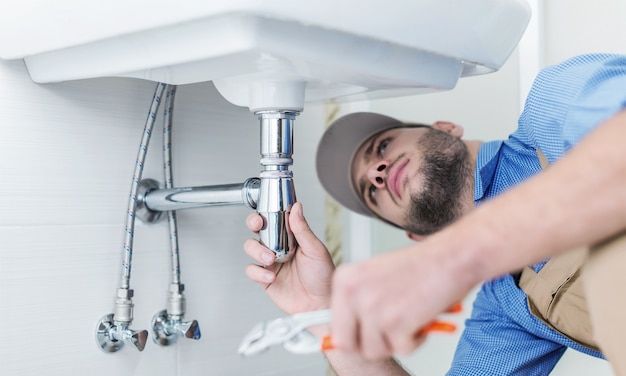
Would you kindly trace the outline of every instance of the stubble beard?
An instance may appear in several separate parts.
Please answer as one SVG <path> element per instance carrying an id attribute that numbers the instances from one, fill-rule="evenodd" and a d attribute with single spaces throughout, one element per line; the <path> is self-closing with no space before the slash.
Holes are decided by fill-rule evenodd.
<path id="1" fill-rule="evenodd" d="M 418 142 L 417 147 L 425 151 L 422 164 L 419 173 L 425 183 L 420 192 L 411 194 L 411 202 L 409 211 L 406 217 L 406 230 L 418 235 L 424 236 L 433 234 L 458 219 L 464 213 L 464 202 L 473 178 L 473 173 L 467 146 L 459 139 L 445 132 L 434 129 L 430 129 Z"/>

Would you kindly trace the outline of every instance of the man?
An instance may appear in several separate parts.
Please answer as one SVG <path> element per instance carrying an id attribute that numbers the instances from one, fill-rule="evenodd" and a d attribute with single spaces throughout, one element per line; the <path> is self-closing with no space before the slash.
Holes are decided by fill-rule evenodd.
<path id="1" fill-rule="evenodd" d="M 457 141 L 460 129 L 448 123 L 437 123 L 431 128 L 397 128 L 399 121 L 370 114 L 347 115 L 328 128 L 318 149 L 318 175 L 327 192 L 350 210 L 379 218 L 409 231 L 419 244 L 372 258 L 362 263 L 340 266 L 334 273 L 323 246 L 307 228 L 300 205 L 295 205 L 290 222 L 301 247 L 292 262 L 286 265 L 263 263 L 261 256 L 270 252 L 255 241 L 245 243 L 246 253 L 267 267 L 249 266 L 247 276 L 263 285 L 272 299 L 287 313 L 331 307 L 333 314 L 331 331 L 338 351 L 326 353 L 338 374 L 403 374 L 400 367 L 388 358 L 394 353 L 406 354 L 420 345 L 424 338 L 414 334 L 485 280 L 457 349 L 450 374 L 548 374 L 568 346 L 597 357 L 601 355 L 575 343 L 549 328 L 529 313 L 525 296 L 510 273 L 532 264 L 539 271 L 545 259 L 576 246 L 593 243 L 626 228 L 626 148 L 622 144 L 626 134 L 626 57 L 613 55 L 584 55 L 543 70 L 536 79 L 519 122 L 519 127 L 508 140 L 483 143 Z M 542 174 L 537 150 L 541 151 L 553 165 Z M 247 226 L 257 230 L 259 217 L 251 216 Z M 607 354 L 612 363 L 620 356 Z M 480 207 L 470 211 L 472 200 Z M 362 355 L 369 363 L 358 363 Z"/>

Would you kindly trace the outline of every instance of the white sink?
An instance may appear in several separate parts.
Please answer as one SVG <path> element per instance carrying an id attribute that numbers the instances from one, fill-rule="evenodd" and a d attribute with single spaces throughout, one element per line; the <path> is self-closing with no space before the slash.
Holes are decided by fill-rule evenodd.
<path id="1" fill-rule="evenodd" d="M 0 14 L 0 59 L 24 59 L 33 81 L 44 83 L 99 77 L 131 77 L 179 85 L 212 80 L 223 96 L 234 104 L 253 109 L 302 109 L 304 102 L 333 98 L 349 100 L 393 96 L 452 89 L 460 77 L 491 72 L 500 68 L 515 48 L 530 18 L 530 9 L 523 0 L 255 0 L 204 1 L 118 0 L 12 0 L 3 2 L 6 10 Z"/>

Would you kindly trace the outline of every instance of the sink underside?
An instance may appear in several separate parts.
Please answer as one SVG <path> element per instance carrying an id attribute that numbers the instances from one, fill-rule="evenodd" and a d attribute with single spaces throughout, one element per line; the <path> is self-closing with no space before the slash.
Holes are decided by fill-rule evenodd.
<path id="1" fill-rule="evenodd" d="M 522 35 L 530 16 L 528 6 L 521 0 L 406 0 L 398 2 L 391 11 L 384 2 L 357 0 L 304 2 L 295 9 L 293 4 L 284 0 L 262 1 L 234 1 L 228 5 L 205 4 L 201 2 L 181 1 L 169 15 L 166 8 L 149 17 L 140 14 L 103 25 L 102 17 L 89 21 L 94 12 L 82 13 L 83 2 L 65 0 L 55 11 L 73 13 L 82 23 L 83 34 L 67 30 L 42 38 L 47 23 L 56 16 L 24 11 L 21 22 L 0 18 L 0 34 L 13 38 L 0 37 L 0 58 L 23 58 L 34 82 L 45 83 L 100 77 L 130 77 L 179 85 L 212 80 L 220 92 L 232 103 L 253 108 L 282 90 L 298 107 L 304 101 L 316 101 L 332 98 L 354 100 L 452 89 L 460 77 L 498 70 L 512 52 Z M 153 2 L 135 0 L 123 3 L 128 7 L 151 4 L 156 9 Z M 299 91 L 302 98 L 294 98 Z"/>

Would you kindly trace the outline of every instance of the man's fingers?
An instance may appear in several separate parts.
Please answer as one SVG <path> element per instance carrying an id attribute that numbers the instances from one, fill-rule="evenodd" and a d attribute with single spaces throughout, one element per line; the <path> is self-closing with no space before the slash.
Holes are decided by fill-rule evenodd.
<path id="1" fill-rule="evenodd" d="M 428 332 L 426 331 L 419 331 L 414 336 L 406 335 L 398 338 L 395 343 L 392 344 L 393 352 L 394 353 L 402 355 L 408 355 L 420 346 L 426 341 Z"/>
<path id="2" fill-rule="evenodd" d="M 363 321 L 359 327 L 360 331 L 359 339 L 360 343 L 358 344 L 361 352 L 366 359 L 372 360 L 376 360 L 388 358 L 391 351 L 389 346 L 378 325 L 374 322 L 367 322 Z"/>
<path id="3" fill-rule="evenodd" d="M 263 219 L 258 213 L 254 213 L 249 215 L 246 219 L 246 224 L 248 228 L 252 231 L 256 233 L 257 232 L 263 227 Z"/>
<path id="4" fill-rule="evenodd" d="M 272 270 L 266 269 L 261 266 L 257 265 L 248 265 L 245 270 L 246 276 L 253 281 L 259 283 L 263 288 L 267 288 L 268 285 L 275 281 L 276 275 Z"/>
<path id="5" fill-rule="evenodd" d="M 246 254 L 258 263 L 267 266 L 273 265 L 276 259 L 275 254 L 263 245 L 258 241 L 254 239 L 248 239 L 244 244 L 244 250 Z"/>
<path id="6" fill-rule="evenodd" d="M 317 237 L 310 228 L 303 215 L 302 203 L 296 202 L 292 207 L 289 220 L 290 228 L 301 248 L 309 254 L 316 251 L 323 250 L 325 254 L 327 253 L 325 245 Z"/>

